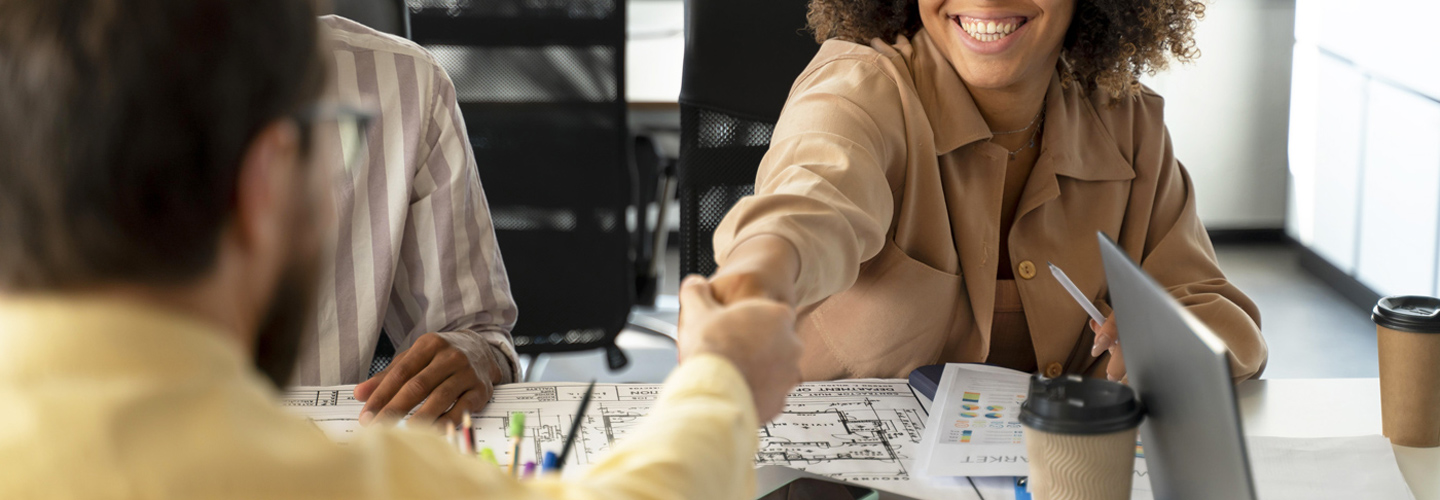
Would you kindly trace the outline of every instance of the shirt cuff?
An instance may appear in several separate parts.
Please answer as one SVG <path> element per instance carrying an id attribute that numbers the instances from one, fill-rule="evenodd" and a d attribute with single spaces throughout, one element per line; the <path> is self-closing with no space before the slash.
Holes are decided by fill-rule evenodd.
<path id="1" fill-rule="evenodd" d="M 490 366 L 499 367 L 500 377 L 496 384 L 508 384 L 520 380 L 518 357 L 509 337 L 502 332 L 490 330 L 483 330 L 478 332 L 468 331 L 437 332 L 437 335 L 464 354 L 479 377 L 486 380 L 491 378 Z"/>
<path id="2" fill-rule="evenodd" d="M 661 400 L 666 400 L 685 397 L 704 396 L 716 397 L 741 408 L 744 421 L 744 428 L 758 428 L 759 425 L 753 398 L 748 384 L 733 363 L 723 357 L 713 354 L 703 354 L 684 361 L 666 380 Z"/>
<path id="3" fill-rule="evenodd" d="M 715 260 L 719 268 L 723 268 L 734 250 L 750 239 L 762 235 L 776 236 L 788 242 L 794 249 L 798 258 L 798 270 L 794 285 L 795 298 L 799 307 L 806 307 L 848 288 L 855 282 L 860 267 L 841 264 L 852 261 L 858 264 L 875 255 L 863 256 L 859 248 L 849 248 L 845 245 L 833 245 L 820 250 L 802 243 L 809 241 L 822 241 L 829 236 L 790 217 L 776 217 L 751 222 L 740 228 L 727 227 L 723 221 L 714 236 Z M 822 273 L 820 269 L 836 269 L 841 272 Z M 883 239 L 878 247 L 883 247 Z"/>

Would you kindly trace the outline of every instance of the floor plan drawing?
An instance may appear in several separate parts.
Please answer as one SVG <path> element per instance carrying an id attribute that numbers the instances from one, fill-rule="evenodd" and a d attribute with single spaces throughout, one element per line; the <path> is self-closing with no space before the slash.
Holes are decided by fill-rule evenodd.
<path id="1" fill-rule="evenodd" d="M 927 415 L 905 380 L 867 380 L 804 383 L 793 390 L 781 415 L 758 430 L 759 444 L 755 465 L 779 465 L 887 489 L 909 481 Z M 538 460 L 547 451 L 559 452 L 574 419 L 581 418 L 580 436 L 568 459 L 567 474 L 593 464 L 628 435 L 640 428 L 663 387 L 657 384 L 597 384 L 586 415 L 575 415 L 587 385 L 582 383 L 524 383 L 498 386 L 490 404 L 472 419 L 476 449 L 491 448 L 504 465 L 515 452 L 505 434 L 512 412 L 524 412 L 527 431 L 519 450 L 521 462 Z M 357 417 L 364 404 L 353 399 L 352 386 L 294 388 L 284 393 L 283 404 L 292 411 L 308 417 L 333 438 L 343 441 L 360 428 Z"/>
<path id="2" fill-rule="evenodd" d="M 919 443 L 925 417 L 919 408 L 890 408 L 884 399 L 861 398 L 826 401 L 795 401 L 788 404 L 782 416 L 760 430 L 760 444 L 756 465 L 781 465 L 823 475 L 844 479 L 904 480 L 908 478 L 907 465 L 913 457 L 913 448 Z"/>

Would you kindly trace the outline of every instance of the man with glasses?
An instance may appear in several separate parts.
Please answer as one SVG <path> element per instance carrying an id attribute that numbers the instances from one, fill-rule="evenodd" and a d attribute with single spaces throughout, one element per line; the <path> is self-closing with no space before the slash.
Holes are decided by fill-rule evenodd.
<path id="1" fill-rule="evenodd" d="M 680 361 L 644 426 L 571 481 L 549 478 L 521 482 L 478 458 L 461 456 L 428 426 L 371 426 L 344 446 L 330 441 L 312 425 L 277 406 L 276 386 L 290 380 L 319 281 L 323 235 L 335 233 L 332 189 L 373 146 L 361 115 L 319 100 L 326 84 L 314 13 L 307 2 L 285 0 L 0 0 L 0 498 L 295 498 L 322 499 L 387 498 L 743 498 L 753 495 L 757 424 L 777 414 L 799 373 L 793 310 L 763 298 L 721 307 L 702 278 L 691 278 L 682 288 Z"/>
<path id="2" fill-rule="evenodd" d="M 431 55 L 418 45 L 336 16 L 321 17 L 321 35 L 327 47 L 326 63 L 332 70 L 325 96 L 373 112 L 364 144 L 351 146 L 354 156 L 334 187 L 337 222 L 334 247 L 322 264 L 316 320 L 308 325 L 301 347 L 295 381 L 303 385 L 359 384 L 355 396 L 365 402 L 359 420 L 395 420 L 414 410 L 411 425 L 441 420 L 455 426 L 464 412 L 478 410 L 489 400 L 494 385 L 518 381 L 520 371 L 510 334 L 517 313 L 451 80 Z"/>

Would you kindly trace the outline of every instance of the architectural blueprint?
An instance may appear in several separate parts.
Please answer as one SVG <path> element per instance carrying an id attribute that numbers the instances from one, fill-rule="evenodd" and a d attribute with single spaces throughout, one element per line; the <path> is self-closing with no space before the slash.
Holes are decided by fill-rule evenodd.
<path id="1" fill-rule="evenodd" d="M 867 379 L 803 384 L 791 392 L 782 415 L 759 430 L 759 446 L 755 465 L 779 465 L 900 492 L 924 485 L 911 483 L 912 467 L 928 416 L 904 379 Z M 574 415 L 588 385 L 581 383 L 521 383 L 497 387 L 491 403 L 473 419 L 476 449 L 491 447 L 501 463 L 509 463 L 511 452 L 505 432 L 511 412 L 525 412 L 526 434 L 521 447 L 521 461 L 534 461 L 546 451 L 559 452 L 573 419 L 582 418 L 580 434 L 568 460 L 567 474 L 601 460 L 609 448 L 639 427 L 662 390 L 659 384 L 597 384 L 591 404 L 584 416 Z M 351 386 L 330 387 L 296 387 L 284 392 L 283 403 L 297 413 L 308 417 L 330 436 L 342 441 L 359 428 L 357 417 L 363 404 L 353 399 Z"/>

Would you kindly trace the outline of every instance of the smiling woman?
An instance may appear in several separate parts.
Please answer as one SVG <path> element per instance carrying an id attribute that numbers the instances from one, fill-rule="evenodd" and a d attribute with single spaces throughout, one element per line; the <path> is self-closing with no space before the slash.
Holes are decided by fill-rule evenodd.
<path id="1" fill-rule="evenodd" d="M 1067 4 L 1073 6 L 1073 19 L 1059 31 L 1064 34 L 1063 57 L 1068 66 L 1061 68 L 1064 81 L 1080 83 L 1088 89 L 1105 88 L 1112 96 L 1133 95 L 1141 91 L 1137 77 L 1166 69 L 1169 58 L 1185 62 L 1200 56 L 1192 38 L 1197 20 L 1203 17 L 1205 6 L 1198 0 L 1120 0 L 1050 1 L 1040 0 L 1033 4 Z M 958 3 L 922 0 L 815 0 L 810 3 L 809 23 L 819 42 L 835 38 L 861 43 L 877 38 L 888 41 L 898 36 L 911 36 L 922 27 L 920 7 Z M 978 35 L 976 40 L 997 41 L 1022 27 L 1029 19 L 1005 19 L 978 18 L 967 21 L 956 19 L 964 31 Z M 986 6 L 995 2 L 971 2 Z M 989 28 L 994 21 L 995 31 Z"/>
<path id="2" fill-rule="evenodd" d="M 728 303 L 757 296 L 788 300 L 801 308 L 797 329 L 806 344 L 802 366 L 808 380 L 850 377 L 904 377 L 917 366 L 939 362 L 981 362 L 1054 376 L 1074 372 L 1123 379 L 1125 370 L 1115 322 L 1094 323 L 1045 269 L 1047 261 L 1063 268 L 1098 310 L 1109 311 L 1095 237 L 1101 231 L 1115 240 L 1185 306 L 1227 342 L 1237 380 L 1259 375 L 1267 356 L 1255 304 L 1224 278 L 1197 213 L 1193 185 L 1173 152 L 1163 118 L 1163 99 L 1137 82 L 1137 77 L 1198 56 L 1191 34 L 1204 6 L 1195 0 L 811 0 L 809 22 L 822 46 L 793 86 L 757 175 L 754 195 L 738 202 L 714 232 L 718 272 L 711 278 L 717 298 Z"/>

